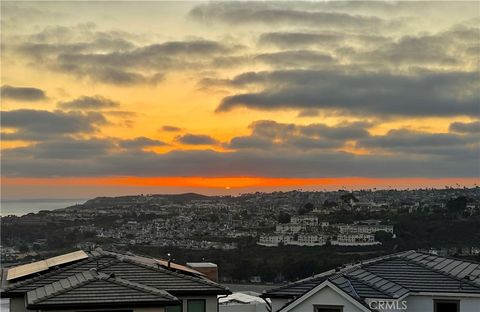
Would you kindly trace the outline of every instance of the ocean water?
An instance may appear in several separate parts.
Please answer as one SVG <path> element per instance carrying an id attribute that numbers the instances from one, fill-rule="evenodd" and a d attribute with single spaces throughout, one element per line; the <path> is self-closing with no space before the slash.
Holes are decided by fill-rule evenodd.
<path id="1" fill-rule="evenodd" d="M 38 212 L 42 210 L 51 210 L 63 208 L 77 204 L 82 204 L 88 199 L 29 199 L 27 200 L 9 200 L 0 202 L 0 216 L 14 215 L 21 216 L 30 213 L 34 213 Z"/>

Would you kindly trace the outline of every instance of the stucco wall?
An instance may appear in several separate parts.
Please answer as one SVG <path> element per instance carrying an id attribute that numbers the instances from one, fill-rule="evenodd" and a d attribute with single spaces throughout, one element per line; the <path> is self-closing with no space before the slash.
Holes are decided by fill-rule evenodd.
<path id="1" fill-rule="evenodd" d="M 291 311 L 300 312 L 312 312 L 315 305 L 324 305 L 343 306 L 343 312 L 361 312 L 361 310 L 346 299 L 333 290 L 327 286 L 325 287 L 315 294 L 308 298 L 297 306 Z"/>
<path id="2" fill-rule="evenodd" d="M 480 312 L 480 297 L 475 298 L 469 297 L 443 296 L 426 296 L 412 295 L 398 302 L 394 308 L 389 308 L 385 305 L 379 309 L 378 306 L 379 299 L 372 307 L 377 309 L 382 312 L 434 312 L 434 300 L 456 300 L 460 301 L 460 312 Z M 330 288 L 326 287 L 318 293 L 309 298 L 290 311 L 295 312 L 313 312 L 313 305 L 326 305 L 343 306 L 343 312 L 356 312 L 362 311 Z M 272 302 L 273 312 L 277 311 L 285 304 L 285 300 L 273 299 Z M 366 301 L 369 305 L 374 299 L 367 299 Z M 404 305 L 401 301 L 405 301 Z"/>
<path id="3" fill-rule="evenodd" d="M 273 298 L 271 299 L 272 311 L 274 312 L 278 311 L 281 308 L 290 300 L 277 298 Z"/>
<path id="4" fill-rule="evenodd" d="M 324 305 L 343 306 L 343 312 L 361 312 L 361 310 L 343 297 L 333 290 L 327 286 L 322 289 L 318 292 L 305 300 L 298 305 L 290 311 L 299 312 L 312 312 L 315 305 Z M 279 306 L 277 304 L 281 302 L 276 302 L 273 311 L 278 311 L 285 303 Z M 279 299 L 273 299 L 272 303 L 277 300 Z"/>

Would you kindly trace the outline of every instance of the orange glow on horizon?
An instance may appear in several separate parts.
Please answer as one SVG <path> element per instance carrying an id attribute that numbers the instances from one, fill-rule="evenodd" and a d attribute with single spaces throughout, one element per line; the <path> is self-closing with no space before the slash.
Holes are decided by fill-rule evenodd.
<path id="1" fill-rule="evenodd" d="M 353 177 L 311 178 L 285 178 L 255 177 L 76 177 L 54 178 L 5 178 L 2 178 L 2 184 L 6 186 L 20 185 L 67 186 L 128 186 L 189 187 L 220 188 L 229 190 L 231 189 L 273 187 L 297 187 L 338 188 L 396 188 L 401 189 L 412 188 L 429 187 L 442 188 L 446 186 L 464 186 L 471 187 L 477 185 L 480 181 L 478 178 L 375 178 Z"/>

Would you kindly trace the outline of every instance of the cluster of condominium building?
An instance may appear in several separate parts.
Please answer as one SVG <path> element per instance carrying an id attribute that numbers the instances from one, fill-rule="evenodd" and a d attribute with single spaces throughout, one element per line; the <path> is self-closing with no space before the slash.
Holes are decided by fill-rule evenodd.
<path id="1" fill-rule="evenodd" d="M 394 235 L 394 230 L 393 225 L 383 224 L 379 221 L 375 220 L 371 220 L 356 222 L 352 224 L 330 223 L 326 221 L 320 221 L 316 215 L 304 215 L 302 216 L 296 216 L 292 217 L 289 223 L 277 224 L 274 233 L 269 233 L 260 235 L 258 244 L 266 246 L 292 245 L 309 246 L 323 246 L 328 242 L 333 245 L 346 246 L 364 246 L 380 244 L 375 238 L 375 233 L 382 231 Z"/>

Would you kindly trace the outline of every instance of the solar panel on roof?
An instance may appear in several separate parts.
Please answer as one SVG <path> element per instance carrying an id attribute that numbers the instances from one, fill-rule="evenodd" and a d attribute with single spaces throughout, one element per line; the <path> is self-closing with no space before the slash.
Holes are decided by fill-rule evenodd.
<path id="1" fill-rule="evenodd" d="M 70 262 L 83 259 L 88 258 L 88 256 L 83 250 L 79 250 L 79 251 L 74 252 L 58 256 L 44 260 L 46 261 L 48 266 L 51 267 L 58 265 L 64 264 Z"/>
<path id="2" fill-rule="evenodd" d="M 43 271 L 48 269 L 48 264 L 44 261 L 37 261 L 39 262 L 35 262 L 15 267 L 9 268 L 7 274 L 7 280 L 11 280 L 17 278 L 29 275 L 35 273 Z"/>
<path id="3" fill-rule="evenodd" d="M 88 258 L 88 255 L 82 250 L 58 256 L 44 260 L 31 263 L 14 267 L 8 269 L 7 274 L 7 281 L 26 276 L 43 271 L 47 270 L 52 267 L 63 264 L 83 259 Z"/>

